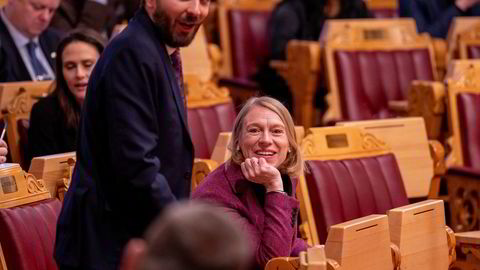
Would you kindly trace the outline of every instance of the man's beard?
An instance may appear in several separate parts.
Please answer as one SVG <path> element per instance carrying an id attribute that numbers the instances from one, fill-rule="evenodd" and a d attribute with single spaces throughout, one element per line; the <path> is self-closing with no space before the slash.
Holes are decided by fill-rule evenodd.
<path id="1" fill-rule="evenodd" d="M 183 34 L 176 33 L 174 30 L 174 25 L 175 21 L 167 15 L 164 11 L 159 8 L 157 8 L 153 15 L 153 21 L 160 33 L 162 39 L 165 43 L 167 45 L 174 48 L 179 47 L 183 47 L 187 46 L 191 43 L 197 32 L 199 28 L 200 24 L 196 25 L 194 29 L 191 32 Z M 187 16 L 185 20 L 188 23 L 194 23 L 199 20 L 195 17 L 191 16 Z"/>

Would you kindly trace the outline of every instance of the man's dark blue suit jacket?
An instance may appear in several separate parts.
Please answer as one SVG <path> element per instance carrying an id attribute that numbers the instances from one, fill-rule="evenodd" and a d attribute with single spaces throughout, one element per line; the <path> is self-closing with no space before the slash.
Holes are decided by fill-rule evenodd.
<path id="1" fill-rule="evenodd" d="M 184 105 L 169 56 L 158 31 L 146 13 L 142 8 L 129 23 L 128 27 L 107 46 L 96 65 L 90 78 L 77 141 L 77 161 L 70 187 L 66 195 L 57 226 L 55 257 L 58 264 L 76 269 L 117 269 L 122 250 L 128 240 L 133 237 L 141 237 L 147 226 L 169 203 L 189 196 L 191 173 L 194 155 L 192 142 L 188 131 Z"/>
<path id="2" fill-rule="evenodd" d="M 0 82 L 27 81 L 32 80 L 30 75 L 16 46 L 4 22 L 0 18 Z M 55 60 L 52 56 L 52 53 L 56 51 L 57 46 L 60 40 L 60 34 L 53 30 L 47 28 L 39 37 L 39 43 L 41 48 L 51 67 L 55 72 Z"/>

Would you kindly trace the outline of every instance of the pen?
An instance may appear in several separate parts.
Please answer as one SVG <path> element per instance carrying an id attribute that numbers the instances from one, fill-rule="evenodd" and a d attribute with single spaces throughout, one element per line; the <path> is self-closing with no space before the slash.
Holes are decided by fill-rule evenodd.
<path id="1" fill-rule="evenodd" d="M 0 136 L 0 140 L 3 140 L 7 127 L 7 122 L 5 122 L 4 128 Z"/>

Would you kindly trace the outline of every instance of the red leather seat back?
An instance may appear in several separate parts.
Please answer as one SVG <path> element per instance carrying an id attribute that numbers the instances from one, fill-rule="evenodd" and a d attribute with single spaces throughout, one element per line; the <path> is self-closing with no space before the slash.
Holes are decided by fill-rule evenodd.
<path id="1" fill-rule="evenodd" d="M 234 103 L 230 102 L 207 107 L 188 109 L 188 122 L 195 151 L 195 158 L 210 158 L 219 133 L 224 132 L 232 131 L 233 126 L 236 116 L 233 104 Z"/>
<path id="2" fill-rule="evenodd" d="M 468 57 L 470 59 L 479 59 L 480 57 L 480 46 L 475 46 L 471 45 L 467 47 Z"/>
<path id="3" fill-rule="evenodd" d="M 397 18 L 398 16 L 398 11 L 395 9 L 390 9 L 387 8 L 383 9 L 371 9 L 370 11 L 376 19 L 377 18 Z"/>
<path id="4" fill-rule="evenodd" d="M 231 9 L 228 13 L 228 19 L 232 57 L 233 72 L 233 76 L 239 78 L 248 79 L 257 72 L 258 68 L 267 58 L 269 53 L 268 28 L 268 22 L 272 11 L 249 10 L 239 9 Z"/>
<path id="5" fill-rule="evenodd" d="M 56 270 L 57 266 L 53 258 L 53 249 L 55 240 L 57 219 L 61 209 L 61 202 L 57 199 L 49 199 L 33 204 L 17 207 L 4 209 L 0 209 L 0 240 L 8 269 L 23 270 Z"/>
<path id="6" fill-rule="evenodd" d="M 320 243 L 325 243 L 327 236 L 327 230 L 332 225 L 372 214 L 386 214 L 387 210 L 408 204 L 408 200 L 399 169 L 394 154 L 386 154 L 373 157 L 340 160 L 320 161 L 307 161 L 307 165 L 310 171 L 306 176 L 308 191 L 311 202 Z"/>
<path id="7" fill-rule="evenodd" d="M 342 113 L 344 120 L 360 120 L 386 118 L 394 117 L 396 115 L 388 109 L 388 101 L 395 100 L 405 100 L 407 97 L 407 92 L 412 80 L 433 80 L 433 68 L 428 49 L 413 49 L 411 50 L 375 51 L 336 51 L 334 56 L 336 65 L 337 79 L 342 109 Z"/>
<path id="8" fill-rule="evenodd" d="M 467 93 L 457 94 L 458 117 L 461 132 L 462 150 L 464 166 L 478 168 L 480 169 L 480 94 Z"/>

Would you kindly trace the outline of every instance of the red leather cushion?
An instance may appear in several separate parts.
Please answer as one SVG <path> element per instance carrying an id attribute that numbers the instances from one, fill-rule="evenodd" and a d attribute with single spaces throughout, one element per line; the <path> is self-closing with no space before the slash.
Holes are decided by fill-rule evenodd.
<path id="1" fill-rule="evenodd" d="M 210 158 L 219 133 L 222 132 L 232 131 L 233 125 L 236 116 L 232 102 L 226 103 L 202 108 L 188 109 L 188 122 L 195 151 L 195 157 L 200 158 Z"/>
<path id="2" fill-rule="evenodd" d="M 394 18 L 398 17 L 398 11 L 394 9 L 371 9 L 370 11 L 376 19 L 377 18 Z"/>
<path id="3" fill-rule="evenodd" d="M 248 79 L 257 72 L 257 68 L 265 61 L 268 56 L 269 52 L 267 33 L 268 28 L 267 27 L 271 12 L 269 11 L 263 11 L 239 10 L 229 10 L 228 15 L 229 24 L 230 40 L 232 54 L 233 76 Z"/>
<path id="4" fill-rule="evenodd" d="M 476 59 L 480 58 L 480 46 L 469 46 L 467 47 L 468 57 L 470 59 Z"/>
<path id="5" fill-rule="evenodd" d="M 469 94 L 465 93 L 463 94 L 458 94 L 457 97 L 458 114 L 461 133 L 462 149 L 464 162 L 464 166 L 471 167 L 480 168 L 480 98 L 480 94 Z"/>
<path id="6" fill-rule="evenodd" d="M 56 224 L 61 208 L 61 202 L 56 199 L 49 199 L 33 204 L 7 209 L 0 209 L 0 240 L 8 269 L 23 270 L 57 270 L 56 264 L 53 258 L 53 252 L 56 230 Z"/>
<path id="7" fill-rule="evenodd" d="M 408 204 L 408 200 L 399 169 L 394 154 L 387 154 L 373 157 L 352 159 L 324 161 L 306 161 L 310 172 L 306 174 L 306 180 L 320 242 L 324 243 L 327 237 L 327 230 L 332 225 L 372 214 L 386 214 L 387 210 Z"/>
<path id="8" fill-rule="evenodd" d="M 403 100 L 407 98 L 407 92 L 412 80 L 420 79 L 423 80 L 433 80 L 433 72 L 429 53 L 427 49 L 413 49 L 411 50 L 377 51 L 336 51 L 335 58 L 338 84 L 342 106 L 342 113 L 345 120 L 359 120 L 385 118 L 395 117 L 395 114 L 388 109 L 388 101 L 393 100 Z"/>

